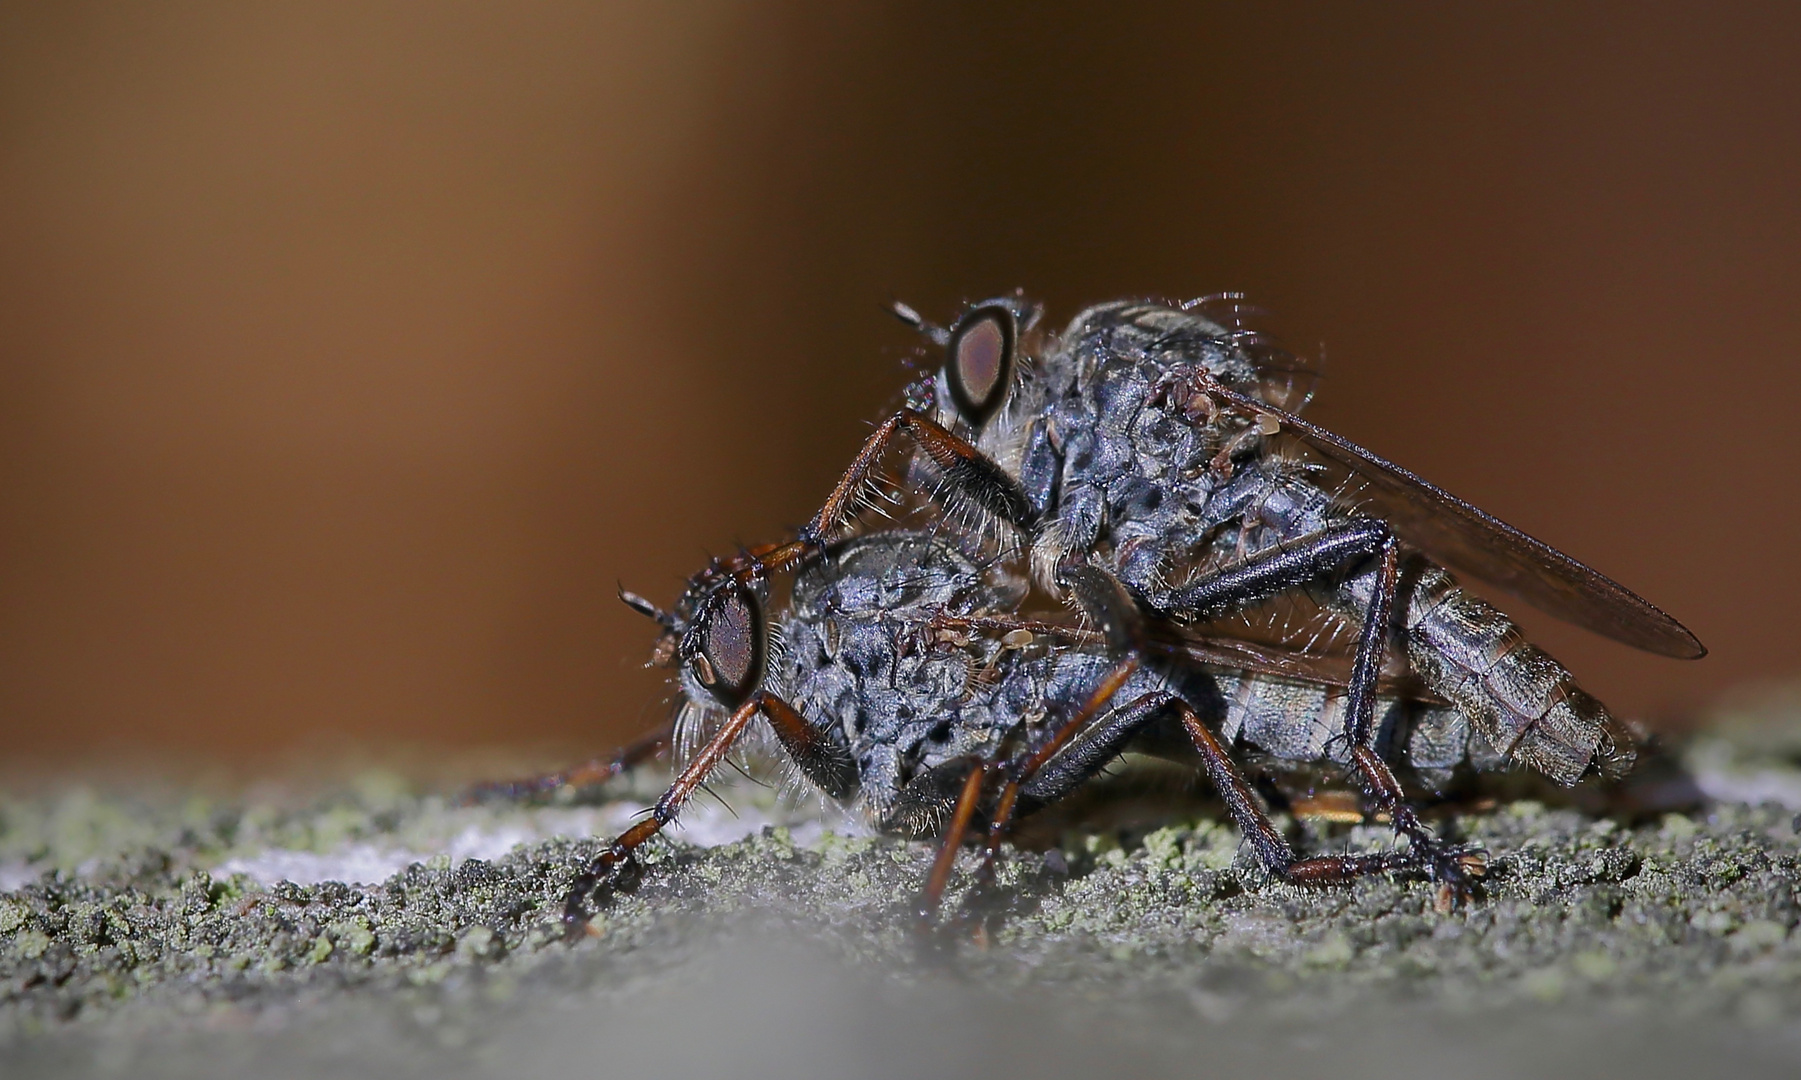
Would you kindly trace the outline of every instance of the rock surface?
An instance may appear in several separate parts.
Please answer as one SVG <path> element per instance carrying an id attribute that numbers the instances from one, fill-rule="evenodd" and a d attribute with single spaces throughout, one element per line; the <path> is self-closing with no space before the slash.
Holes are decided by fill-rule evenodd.
<path id="1" fill-rule="evenodd" d="M 1007 857 L 989 924 L 922 939 L 910 914 L 933 850 L 779 806 L 764 788 L 721 789 L 740 817 L 698 807 L 689 840 L 655 847 L 638 890 L 612 898 L 572 945 L 557 920 L 572 875 L 654 790 L 655 777 L 640 777 L 599 805 L 463 806 L 373 774 L 286 810 L 249 796 L 210 801 L 186 792 L 103 794 L 78 786 L 0 803 L 0 1056 L 8 1073 L 489 1075 L 562 1069 L 609 1074 L 851 1075 L 1177 1073 L 1266 1075 L 1304 1069 L 1514 1075 L 1580 1067 L 1653 1076 L 1721 1071 L 1792 1076 L 1801 1059 L 1801 851 L 1795 810 L 1771 799 L 1620 818 L 1522 799 L 1446 821 L 1492 856 L 1485 896 L 1445 914 L 1427 882 L 1374 880 L 1336 891 L 1302 891 L 1266 881 L 1241 851 L 1237 832 L 1200 810 L 1153 825 L 1073 828 Z M 1764 738 L 1706 742 L 1692 752 L 1707 790 L 1766 794 L 1801 778 L 1786 742 Z M 1392 842 L 1382 826 L 1291 825 L 1303 848 L 1368 848 Z"/>

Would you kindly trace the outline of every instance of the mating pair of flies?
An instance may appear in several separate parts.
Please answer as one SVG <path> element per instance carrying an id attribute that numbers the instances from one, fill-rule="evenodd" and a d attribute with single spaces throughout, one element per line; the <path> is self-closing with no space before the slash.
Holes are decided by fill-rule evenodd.
<path id="1" fill-rule="evenodd" d="M 676 669 L 681 701 L 672 723 L 607 760 L 530 783 L 535 788 L 605 779 L 674 741 L 680 771 L 662 799 L 578 874 L 566 901 L 566 923 L 581 927 L 589 895 L 637 878 L 634 851 L 665 827 L 737 746 L 771 737 L 802 779 L 831 798 L 860 807 L 880 829 L 942 840 L 923 892 L 922 915 L 933 917 L 959 850 L 973 830 L 985 838 L 984 881 L 1014 820 L 1066 797 L 1130 749 L 1198 764 L 1268 873 L 1285 882 L 1327 886 L 1386 871 L 1424 873 L 1444 908 L 1470 893 L 1485 867 L 1479 853 L 1435 836 L 1412 807 L 1395 767 L 1430 789 L 1460 768 L 1529 767 L 1563 784 L 1626 772 L 1635 757 L 1632 735 L 1498 609 L 1461 589 L 1452 571 L 1482 579 L 1556 616 L 1644 650 L 1687 659 L 1705 655 L 1700 642 L 1674 619 L 1610 579 L 1399 467 L 1295 415 L 1312 395 L 1312 372 L 1243 323 L 1235 294 L 1183 304 L 1119 301 L 1086 309 L 1059 335 L 1042 331 L 1037 307 L 1015 296 L 973 304 L 947 329 L 895 306 L 944 358 L 872 432 L 818 512 L 793 538 L 713 561 L 668 612 L 629 592 L 621 598 L 662 625 L 654 661 Z M 1301 857 L 1272 823 L 1238 756 L 1276 777 L 1306 766 L 1351 776 L 1407 844 L 1388 851 Z M 919 499 L 928 522 L 853 535 L 870 498 Z M 1332 640 L 1256 632 L 1254 613 L 1285 605 Z M 771 580 L 793 575 L 786 603 L 771 603 Z M 895 481 L 877 470 L 904 448 L 905 466 Z"/>

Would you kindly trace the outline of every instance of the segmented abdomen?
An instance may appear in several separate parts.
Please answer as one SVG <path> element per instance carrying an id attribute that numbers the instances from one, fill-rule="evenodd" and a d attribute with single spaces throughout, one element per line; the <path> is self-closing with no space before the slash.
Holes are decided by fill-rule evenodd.
<path id="1" fill-rule="evenodd" d="M 1449 700 L 1469 720 L 1473 730 L 1503 758 L 1527 764 L 1562 784 L 1575 784 L 1593 763 L 1605 775 L 1617 775 L 1629 768 L 1635 755 L 1629 734 L 1596 699 L 1584 692 L 1560 663 L 1524 639 L 1522 632 L 1502 611 L 1462 590 L 1447 571 L 1418 559 L 1402 620 L 1411 668 L 1433 692 Z"/>
<path id="2" fill-rule="evenodd" d="M 1328 760 L 1347 766 L 1349 758 L 1343 732 L 1347 697 L 1342 688 L 1248 672 L 1222 672 L 1215 675 L 1225 703 L 1221 736 L 1244 741 L 1276 758 L 1302 762 Z M 1471 742 L 1467 718 L 1455 706 L 1424 704 L 1380 696 L 1376 704 L 1373 744 L 1385 759 L 1412 767 L 1433 778 L 1442 780 L 1449 770 L 1468 759 L 1476 768 L 1493 768 L 1501 763 L 1483 742 Z"/>
<path id="3" fill-rule="evenodd" d="M 1635 756 L 1631 736 L 1598 701 L 1580 689 L 1564 666 L 1527 641 L 1508 615 L 1462 589 L 1451 574 L 1420 556 L 1411 556 L 1405 564 L 1396 609 L 1410 667 L 1429 691 L 1451 703 L 1468 724 L 1468 756 L 1478 765 L 1511 761 L 1531 766 L 1564 785 L 1574 784 L 1592 765 L 1609 777 L 1627 771 Z M 1331 494 L 1267 461 L 1243 473 L 1214 498 L 1210 511 L 1222 522 L 1228 514 L 1249 516 L 1265 527 L 1250 551 L 1306 536 L 1345 518 Z M 1355 623 L 1367 607 L 1376 576 L 1367 570 L 1313 593 L 1328 608 Z M 1446 747 L 1458 740 L 1456 733 L 1448 722 L 1438 724 Z"/>

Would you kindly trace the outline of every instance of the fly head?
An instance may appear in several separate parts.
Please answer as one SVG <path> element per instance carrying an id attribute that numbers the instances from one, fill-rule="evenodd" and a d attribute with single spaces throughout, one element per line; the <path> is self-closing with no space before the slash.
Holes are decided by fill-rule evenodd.
<path id="1" fill-rule="evenodd" d="M 752 589 L 735 578 L 727 578 L 701 597 L 692 620 L 681 634 L 678 650 L 687 674 L 728 711 L 737 709 L 761 687 L 767 668 L 769 629 L 761 598 Z"/>
<path id="2" fill-rule="evenodd" d="M 1041 310 L 1038 305 L 1016 296 L 986 300 L 970 306 L 950 329 L 934 326 L 905 304 L 894 304 L 895 313 L 945 350 L 945 361 L 935 381 L 908 389 L 908 405 L 925 412 L 938 404 L 968 431 L 978 435 L 991 418 L 1006 405 L 1021 376 L 1021 338 L 1035 326 Z"/>

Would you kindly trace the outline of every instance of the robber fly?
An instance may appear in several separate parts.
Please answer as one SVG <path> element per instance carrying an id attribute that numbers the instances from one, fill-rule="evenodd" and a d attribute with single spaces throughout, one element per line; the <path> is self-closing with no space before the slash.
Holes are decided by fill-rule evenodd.
<path id="1" fill-rule="evenodd" d="M 1450 704 L 1467 729 L 1458 739 L 1495 759 L 1526 765 L 1567 786 L 1590 772 L 1620 775 L 1634 760 L 1631 735 L 1553 659 L 1529 643 L 1506 614 L 1460 588 L 1451 571 L 1482 578 L 1562 618 L 1642 649 L 1684 659 L 1705 655 L 1700 642 L 1674 619 L 1615 582 L 1437 487 L 1295 414 L 1306 399 L 1291 358 L 1262 339 L 1208 317 L 1216 306 L 1121 301 L 1089 308 L 1059 336 L 1039 333 L 1037 307 L 1012 296 L 973 305 L 949 329 L 933 326 L 904 305 L 895 311 L 945 351 L 941 368 L 909 389 L 905 404 L 875 428 L 819 511 L 794 540 L 719 562 L 698 580 L 709 587 L 795 565 L 846 529 L 889 451 L 903 438 L 913 444 L 907 482 L 943 508 L 944 521 L 971 534 L 999 534 L 1027 564 L 1039 589 L 1066 597 L 1096 630 L 1113 664 L 1084 705 L 1038 750 L 1009 770 L 991 817 L 990 848 L 1015 811 L 1028 777 L 1064 750 L 1152 658 L 1150 627 L 1171 624 L 1208 626 L 1279 597 L 1304 594 L 1357 634 L 1335 741 L 1373 801 L 1409 840 L 1413 861 L 1457 895 L 1469 890 L 1471 856 L 1438 840 L 1420 822 L 1376 746 L 1378 686 L 1391 646 L 1427 693 Z M 1271 855 L 1271 868 L 1298 880 L 1339 880 L 1390 866 L 1353 864 L 1294 873 Z M 982 799 L 973 780 L 949 827 L 954 836 Z"/>
<path id="2" fill-rule="evenodd" d="M 763 579 L 701 574 L 669 612 L 629 592 L 622 598 L 663 627 L 653 660 L 676 669 L 680 695 L 672 733 L 682 771 L 648 817 L 616 840 L 574 884 L 564 914 L 579 926 L 589 892 L 635 876 L 634 851 L 671 821 L 728 754 L 773 741 L 796 783 L 856 808 L 879 830 L 916 838 L 961 835 L 975 809 L 996 811 L 996 793 L 982 789 L 989 775 L 1006 769 L 1019 780 L 1010 812 L 1024 815 L 1065 798 L 1129 748 L 1204 767 L 1265 864 L 1289 878 L 1330 877 L 1343 871 L 1344 858 L 1300 859 L 1264 814 L 1215 731 L 1232 731 L 1266 755 L 1299 763 L 1332 760 L 1321 731 L 1333 718 L 1331 676 L 1280 650 L 1176 631 L 1158 651 L 1167 662 L 1141 666 L 1097 696 L 1115 666 L 1102 635 L 1072 624 L 1019 618 L 1031 584 L 1008 562 L 976 559 L 937 530 L 892 529 L 834 543 L 800 562 L 786 604 L 772 605 Z M 1386 684 L 1379 704 L 1378 743 L 1407 765 L 1449 768 L 1467 755 L 1454 708 L 1416 702 Z M 955 842 L 946 843 L 927 885 L 928 909 L 945 886 Z M 1385 853 L 1362 858 L 1370 867 L 1405 868 L 1406 857 Z M 1109 697 L 1123 704 L 1096 711 Z"/>

